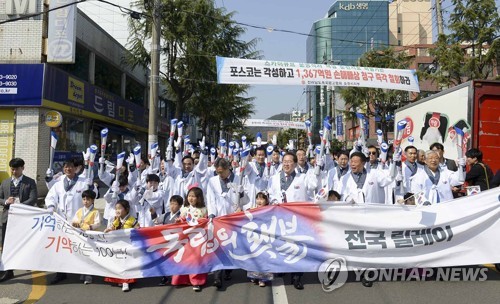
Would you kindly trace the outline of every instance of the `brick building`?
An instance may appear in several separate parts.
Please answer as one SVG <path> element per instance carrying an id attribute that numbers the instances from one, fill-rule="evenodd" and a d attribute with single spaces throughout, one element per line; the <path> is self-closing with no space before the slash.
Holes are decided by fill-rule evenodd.
<path id="1" fill-rule="evenodd" d="M 149 71 L 143 68 L 132 69 L 123 62 L 127 50 L 81 11 L 77 10 L 75 26 L 76 39 L 74 44 L 75 60 L 73 64 L 59 64 L 47 63 L 48 48 L 51 47 L 48 40 L 48 18 L 46 14 L 0 25 L 0 180 L 9 176 L 8 161 L 13 157 L 22 157 L 26 162 L 26 174 L 37 181 L 40 196 L 46 192 L 44 177 L 49 164 L 50 129 L 45 123 L 49 111 L 59 111 L 62 115 L 62 126 L 53 129 L 59 137 L 56 153 L 56 171 L 64 160 L 78 155 L 90 145 L 100 143 L 100 130 L 106 126 L 109 130 L 107 156 L 112 159 L 122 151 L 129 151 L 138 143 L 142 145 L 144 151 L 147 143 L 148 95 L 147 90 Z M 0 22 L 48 10 L 48 0 L 7 0 L 0 2 Z M 159 135 L 168 133 L 166 101 L 160 103 Z M 164 146 L 165 138 L 160 136 L 160 144 Z"/>

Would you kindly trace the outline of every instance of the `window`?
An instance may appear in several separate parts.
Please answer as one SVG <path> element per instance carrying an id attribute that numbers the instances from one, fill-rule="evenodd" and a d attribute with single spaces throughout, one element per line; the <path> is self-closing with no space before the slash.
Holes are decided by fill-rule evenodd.
<path id="1" fill-rule="evenodd" d="M 144 105 L 145 87 L 138 82 L 131 78 L 132 77 L 127 76 L 126 79 L 126 94 L 125 99 L 141 106 L 145 106 Z"/>
<path id="2" fill-rule="evenodd" d="M 397 33 L 400 34 L 401 32 L 401 27 L 398 27 Z"/>
<path id="3" fill-rule="evenodd" d="M 54 64 L 54 66 L 67 72 L 72 75 L 77 77 L 83 80 L 88 81 L 89 71 L 89 57 L 90 51 L 83 46 L 77 43 L 75 53 L 75 64 Z"/>
<path id="4" fill-rule="evenodd" d="M 100 57 L 96 55 L 95 60 L 95 85 L 112 93 L 118 96 L 121 96 L 121 71 Z"/>

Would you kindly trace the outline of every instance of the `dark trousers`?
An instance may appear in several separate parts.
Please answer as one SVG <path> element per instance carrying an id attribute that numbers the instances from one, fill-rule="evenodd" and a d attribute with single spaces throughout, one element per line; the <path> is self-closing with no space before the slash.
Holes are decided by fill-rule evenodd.
<path id="1" fill-rule="evenodd" d="M 218 280 L 222 281 L 223 271 L 226 274 L 231 274 L 232 272 L 232 270 L 218 270 L 214 272 L 214 280 Z"/>
<path id="2" fill-rule="evenodd" d="M 293 272 L 295 273 L 291 273 L 291 277 L 294 278 L 300 279 L 303 275 L 305 273 L 301 272 Z"/>

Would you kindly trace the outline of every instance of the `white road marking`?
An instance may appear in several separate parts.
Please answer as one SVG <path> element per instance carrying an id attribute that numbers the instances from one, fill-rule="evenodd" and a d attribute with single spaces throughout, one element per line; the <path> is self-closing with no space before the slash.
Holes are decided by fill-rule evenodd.
<path id="1" fill-rule="evenodd" d="M 284 281 L 282 277 L 275 277 L 272 283 L 273 303 L 276 304 L 288 304 L 288 301 L 286 291 L 284 284 Z"/>

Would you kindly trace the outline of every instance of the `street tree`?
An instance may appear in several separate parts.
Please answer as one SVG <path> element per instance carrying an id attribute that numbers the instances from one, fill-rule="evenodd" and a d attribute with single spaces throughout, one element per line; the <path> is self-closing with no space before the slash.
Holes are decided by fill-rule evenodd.
<path id="1" fill-rule="evenodd" d="M 150 16 L 159 10 L 161 17 L 161 41 L 160 45 L 161 59 L 161 81 L 167 84 L 169 98 L 175 104 L 175 117 L 180 118 L 188 109 L 188 102 L 193 103 L 192 110 L 195 102 L 189 100 L 194 96 L 208 96 L 213 89 L 213 85 L 202 85 L 216 81 L 216 72 L 215 55 L 242 58 L 256 58 L 260 55 L 255 50 L 257 40 L 243 41 L 240 36 L 246 31 L 232 20 L 233 13 L 227 13 L 225 9 L 215 7 L 213 0 L 161 0 L 160 7 L 153 7 L 153 0 L 135 2 L 134 6 Z M 132 33 L 127 45 L 131 53 L 127 60 L 132 66 L 140 65 L 149 66 L 151 61 L 147 42 L 151 40 L 152 23 L 151 18 L 143 18 L 139 20 L 130 19 L 129 26 Z M 238 90 L 222 90 L 218 93 L 238 92 L 242 95 L 248 87 L 242 87 Z M 210 100 L 216 102 L 224 102 L 225 96 L 219 94 Z M 204 109 L 210 112 L 210 107 Z M 202 92 L 202 90 L 209 90 L 209 92 Z"/>
<path id="2" fill-rule="evenodd" d="M 409 102 L 409 96 L 408 92 L 399 90 L 353 87 L 348 87 L 340 90 L 341 95 L 350 111 L 345 112 L 347 121 L 356 121 L 356 113 L 359 109 L 367 118 L 376 117 L 380 120 L 381 129 L 384 135 L 384 139 L 387 140 L 387 134 L 392 128 L 392 118 L 395 110 Z M 395 53 L 392 47 L 380 50 L 372 50 L 365 53 L 359 60 L 361 66 L 368 67 L 402 69 L 408 69 L 412 58 L 408 56 L 403 52 Z"/>
<path id="3" fill-rule="evenodd" d="M 431 56 L 435 56 L 435 62 L 438 67 L 434 73 L 428 73 L 427 77 L 442 87 L 448 87 L 457 85 L 470 80 L 487 79 L 493 77 L 493 68 L 498 65 L 498 61 L 500 57 L 500 19 L 496 5 L 494 0 L 469 1 L 459 0 L 452 0 L 453 11 L 450 15 L 448 26 L 450 33 L 440 35 L 436 43 L 436 47 L 430 51 Z"/>

